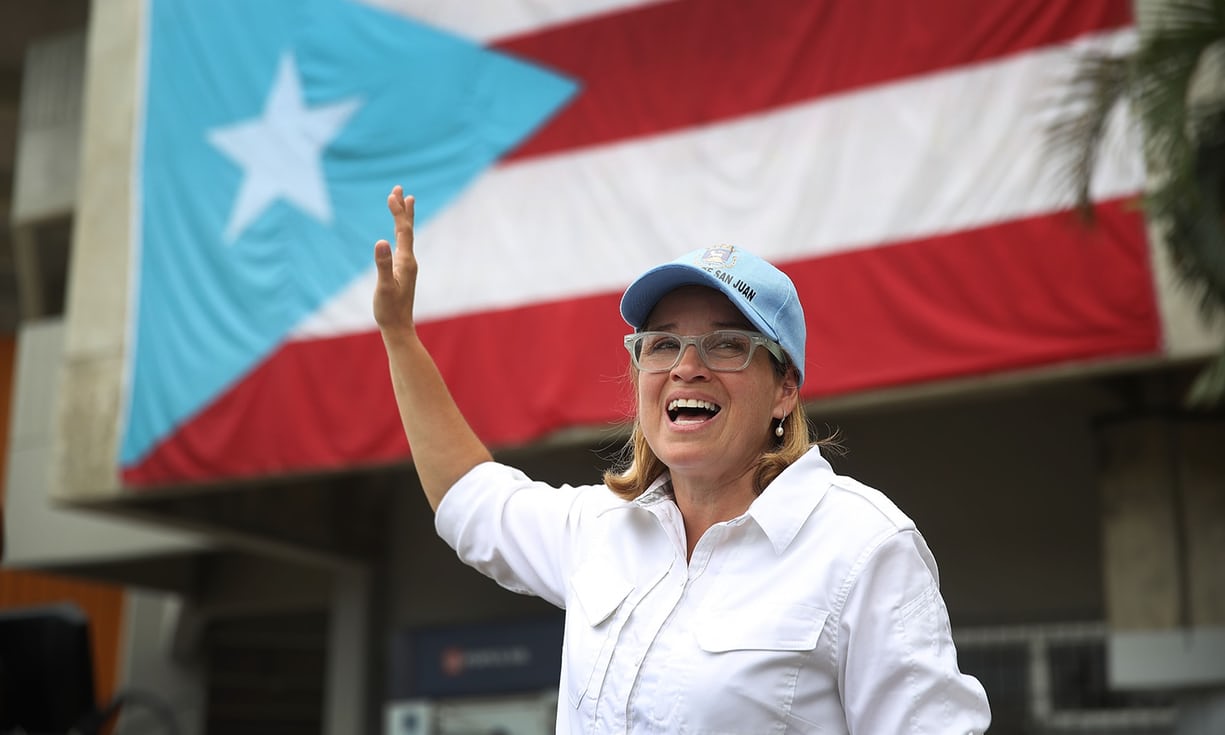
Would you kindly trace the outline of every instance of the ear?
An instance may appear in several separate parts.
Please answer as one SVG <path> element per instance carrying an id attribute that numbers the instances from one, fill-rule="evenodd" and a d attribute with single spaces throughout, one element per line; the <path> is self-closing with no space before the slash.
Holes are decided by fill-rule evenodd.
<path id="1" fill-rule="evenodd" d="M 775 411 L 775 418 L 782 419 L 794 411 L 799 400 L 798 383 L 798 375 L 793 367 L 789 367 L 779 383 Z"/>

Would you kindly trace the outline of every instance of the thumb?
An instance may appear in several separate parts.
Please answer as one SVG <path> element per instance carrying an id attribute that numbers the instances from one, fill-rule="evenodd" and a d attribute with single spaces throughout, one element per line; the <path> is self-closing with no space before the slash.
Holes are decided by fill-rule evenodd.
<path id="1" fill-rule="evenodd" d="M 374 257 L 377 270 L 377 276 L 379 284 L 390 283 L 394 282 L 393 268 L 392 266 L 393 260 L 392 249 L 390 243 L 386 240 L 379 240 L 374 247 Z"/>

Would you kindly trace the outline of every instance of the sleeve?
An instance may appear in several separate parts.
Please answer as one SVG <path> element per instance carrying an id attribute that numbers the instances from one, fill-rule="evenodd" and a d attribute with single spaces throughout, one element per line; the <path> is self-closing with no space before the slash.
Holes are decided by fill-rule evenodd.
<path id="1" fill-rule="evenodd" d="M 486 462 L 472 469 L 447 492 L 437 509 L 435 527 L 440 537 L 457 552 L 460 559 L 512 592 L 538 596 L 559 607 L 563 607 L 574 538 L 585 488 L 554 487 L 531 480 L 519 470 L 494 462 Z"/>
<path id="2" fill-rule="evenodd" d="M 868 553 L 848 592 L 841 617 L 839 634 L 840 684 L 849 731 L 854 734 L 888 733 L 977 735 L 985 732 L 991 721 L 986 692 L 974 677 L 960 673 L 946 606 L 939 591 L 935 563 L 921 535 L 913 529 L 892 533 Z"/>

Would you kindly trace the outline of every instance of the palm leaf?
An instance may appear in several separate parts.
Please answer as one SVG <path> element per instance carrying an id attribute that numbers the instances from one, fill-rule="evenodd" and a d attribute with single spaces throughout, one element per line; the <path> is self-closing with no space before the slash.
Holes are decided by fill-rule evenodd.
<path id="1" fill-rule="evenodd" d="M 1080 59 L 1067 86 L 1065 102 L 1049 131 L 1049 142 L 1061 162 L 1062 183 L 1073 192 L 1078 210 L 1091 216 L 1092 202 L 1090 188 L 1094 169 L 1112 113 L 1122 101 L 1130 105 L 1142 132 L 1149 177 L 1142 207 L 1169 252 L 1179 279 L 1190 288 L 1207 320 L 1225 315 L 1225 89 L 1221 88 L 1225 55 L 1225 0 L 1164 0 L 1144 4 L 1139 45 L 1131 52 L 1115 54 L 1089 52 Z M 1200 406 L 1225 403 L 1225 351 L 1201 372 L 1186 400 Z"/>

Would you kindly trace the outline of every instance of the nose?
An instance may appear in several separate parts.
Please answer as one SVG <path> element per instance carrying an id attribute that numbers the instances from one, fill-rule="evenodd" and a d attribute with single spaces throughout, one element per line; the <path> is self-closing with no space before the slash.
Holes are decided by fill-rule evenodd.
<path id="1" fill-rule="evenodd" d="M 707 368 L 702 360 L 696 345 L 692 344 L 683 345 L 679 361 L 672 371 L 672 375 L 676 378 L 687 381 L 706 376 Z"/>

